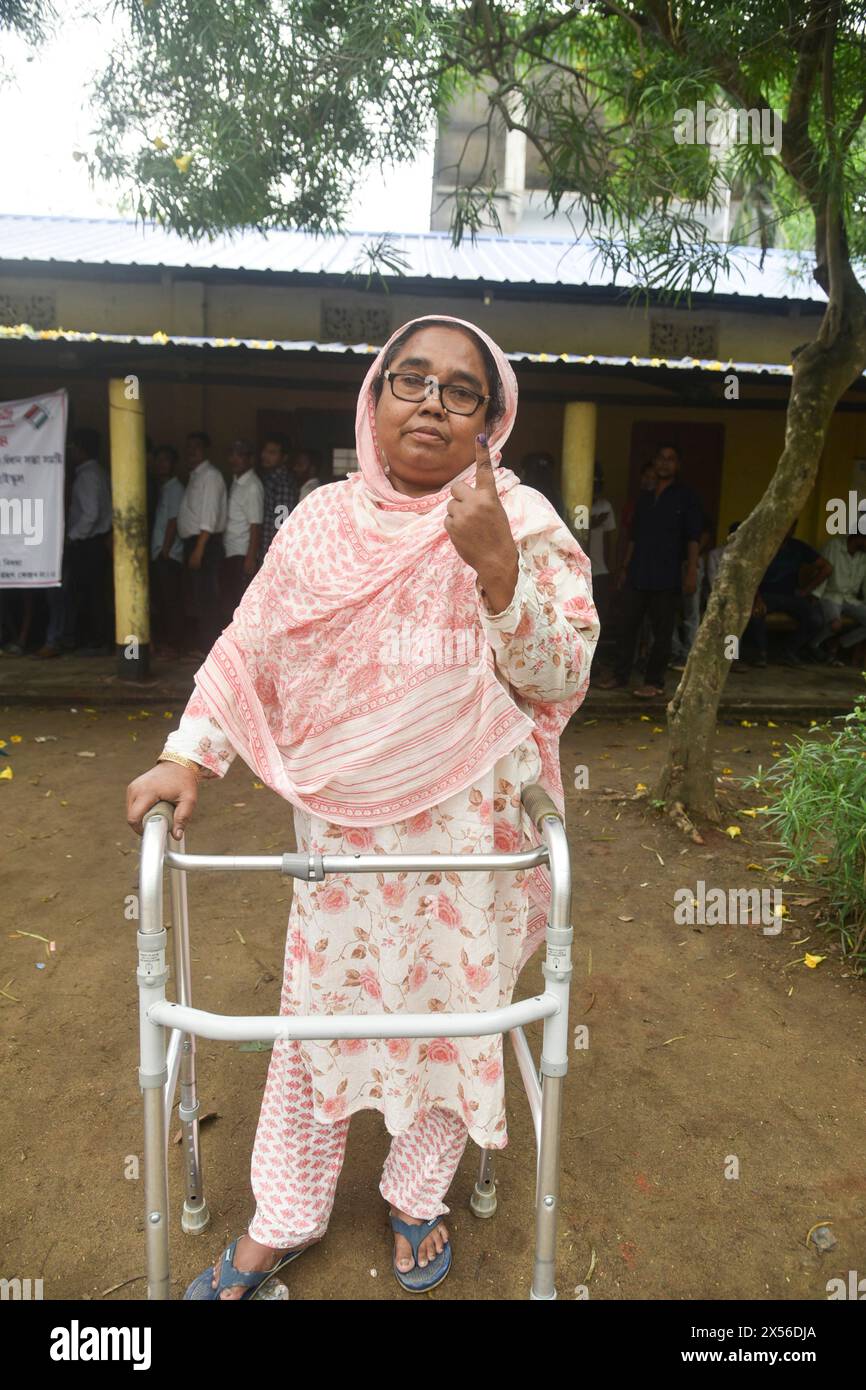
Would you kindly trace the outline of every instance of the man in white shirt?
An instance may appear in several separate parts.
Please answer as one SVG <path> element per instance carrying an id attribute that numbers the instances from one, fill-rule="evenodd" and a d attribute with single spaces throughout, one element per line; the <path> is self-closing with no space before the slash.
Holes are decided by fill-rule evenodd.
<path id="1" fill-rule="evenodd" d="M 295 456 L 293 462 L 293 469 L 296 481 L 299 486 L 298 501 L 303 500 L 308 494 L 322 483 L 322 456 L 318 450 L 302 449 Z"/>
<path id="2" fill-rule="evenodd" d="M 206 656 L 222 628 L 219 607 L 218 575 L 223 553 L 222 535 L 227 521 L 227 493 L 222 474 L 209 460 L 210 438 L 205 432 L 192 432 L 186 438 L 186 455 L 189 472 L 188 481 L 177 515 L 177 533 L 184 544 L 184 612 L 190 621 L 192 645 L 187 653 L 198 659 Z"/>
<path id="3" fill-rule="evenodd" d="M 855 534 L 832 536 L 822 549 L 822 555 L 832 566 L 832 572 L 814 591 L 821 604 L 825 624 L 811 645 L 816 650 L 833 634 L 841 630 L 841 616 L 851 616 L 855 621 L 855 626 L 847 630 L 838 642 L 840 648 L 849 649 L 866 640 L 866 602 L 862 596 L 866 579 L 866 536 Z M 830 664 L 839 665 L 844 664 L 834 657 Z"/>
<path id="4" fill-rule="evenodd" d="M 49 603 L 49 623 L 44 647 L 35 654 L 39 657 L 59 655 L 65 637 L 67 647 L 76 646 L 77 654 L 84 656 L 107 656 L 114 650 L 111 549 L 112 537 L 112 500 L 108 474 L 99 462 L 101 441 L 97 430 L 81 427 L 70 433 L 66 454 L 72 475 L 68 509 L 61 603 Z"/>
<path id="5" fill-rule="evenodd" d="M 264 486 L 254 471 L 255 447 L 247 440 L 240 439 L 235 441 L 229 453 L 228 461 L 233 477 L 227 505 L 227 521 L 224 537 L 224 555 L 220 575 L 223 621 L 226 626 L 230 622 L 246 588 L 256 571 L 258 554 L 261 539 L 264 510 Z"/>
<path id="6" fill-rule="evenodd" d="M 166 445 L 153 450 L 153 477 L 156 484 L 156 495 L 153 503 L 154 521 L 151 537 L 152 650 L 155 656 L 166 659 L 178 655 L 183 643 L 183 605 L 182 601 L 183 541 L 177 536 L 177 517 L 184 493 L 184 483 L 178 475 L 179 461 L 177 452 L 172 446 Z"/>
<path id="7" fill-rule="evenodd" d="M 607 623 L 610 593 L 610 572 L 612 561 L 612 542 L 609 534 L 616 530 L 616 520 L 612 504 L 603 494 L 603 475 L 600 465 L 595 465 L 592 507 L 590 515 L 589 552 L 591 567 L 593 598 L 602 626 Z"/>

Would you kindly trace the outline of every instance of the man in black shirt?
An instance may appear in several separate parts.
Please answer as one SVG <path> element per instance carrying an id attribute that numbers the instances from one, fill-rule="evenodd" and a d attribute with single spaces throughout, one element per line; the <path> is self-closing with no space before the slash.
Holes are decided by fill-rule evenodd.
<path id="1" fill-rule="evenodd" d="M 665 672 L 670 658 L 672 636 L 680 598 L 696 591 L 699 544 L 703 525 L 703 512 L 698 496 L 678 479 L 680 457 L 673 444 L 659 446 L 654 457 L 656 488 L 639 494 L 629 543 L 622 569 L 617 577 L 617 589 L 623 589 L 622 624 L 613 674 L 598 683 L 604 690 L 627 685 L 643 616 L 648 612 L 653 631 L 653 644 L 647 665 L 645 684 L 632 693 L 644 699 L 664 695 Z"/>
<path id="2" fill-rule="evenodd" d="M 793 532 L 797 524 L 796 518 L 791 524 L 781 545 L 772 559 L 759 585 L 758 593 L 763 602 L 765 613 L 784 612 L 796 622 L 796 630 L 788 640 L 781 654 L 781 664 L 788 666 L 802 666 L 804 656 L 810 656 L 816 661 L 826 661 L 828 657 L 810 645 L 817 642 L 824 625 L 823 608 L 813 590 L 830 576 L 833 567 L 827 559 L 805 542 L 794 537 Z M 766 626 L 762 616 L 758 616 L 751 624 L 759 650 L 761 664 L 766 664 L 767 645 Z"/>

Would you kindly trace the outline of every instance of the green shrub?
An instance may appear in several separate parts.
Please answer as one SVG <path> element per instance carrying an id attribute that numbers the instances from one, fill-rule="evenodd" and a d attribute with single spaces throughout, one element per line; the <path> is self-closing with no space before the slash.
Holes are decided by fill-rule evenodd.
<path id="1" fill-rule="evenodd" d="M 839 935 L 843 949 L 862 973 L 866 964 L 866 719 L 866 695 L 857 696 L 853 712 L 811 729 L 808 735 L 786 745 L 787 753 L 766 770 L 759 765 L 756 775 L 739 780 L 741 786 L 758 789 L 767 802 L 762 821 L 782 852 L 771 861 L 771 866 L 809 882 L 827 898 L 828 916 L 818 925 Z M 832 726 L 841 719 L 843 725 L 835 733 Z"/>

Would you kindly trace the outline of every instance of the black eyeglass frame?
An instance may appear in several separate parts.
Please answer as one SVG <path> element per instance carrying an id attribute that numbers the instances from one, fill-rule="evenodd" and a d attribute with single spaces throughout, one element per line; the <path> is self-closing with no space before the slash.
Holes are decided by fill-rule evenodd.
<path id="1" fill-rule="evenodd" d="M 492 398 L 490 394 L 482 395 L 467 386 L 457 383 L 447 383 L 442 387 L 437 382 L 437 394 L 441 405 L 446 412 L 469 418 L 477 412 L 479 406 L 488 404 Z M 443 391 L 448 390 L 450 386 L 455 386 L 475 397 L 477 402 L 474 408 L 468 412 L 459 411 L 448 407 L 443 397 Z M 383 379 L 388 381 L 395 399 L 418 403 L 427 398 L 427 393 L 423 396 L 415 398 L 400 397 L 397 393 L 394 386 L 395 380 L 405 376 L 416 376 L 420 378 L 420 373 L 413 372 L 401 373 L 394 373 L 387 369 L 383 372 Z"/>

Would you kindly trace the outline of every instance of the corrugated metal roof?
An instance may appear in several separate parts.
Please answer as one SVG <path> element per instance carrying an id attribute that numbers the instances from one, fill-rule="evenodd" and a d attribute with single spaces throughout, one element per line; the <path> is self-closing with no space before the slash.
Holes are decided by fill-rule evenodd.
<path id="1" fill-rule="evenodd" d="M 154 348 L 169 346 L 208 349 L 242 348 L 252 351 L 280 351 L 311 354 L 368 356 L 379 352 L 381 345 L 366 344 L 320 343 L 309 340 L 263 340 L 169 335 L 161 332 L 137 335 L 82 332 L 61 329 L 35 330 L 28 325 L 0 326 L 0 341 L 61 341 L 80 344 L 97 343 L 141 346 Z M 749 362 L 721 361 L 688 357 L 677 359 L 650 357 L 511 351 L 504 354 L 513 362 L 556 364 L 686 370 L 779 376 L 791 376 L 791 365 Z"/>
<path id="2" fill-rule="evenodd" d="M 50 216 L 0 215 L 0 260 L 94 266 L 103 265 L 333 275 L 356 273 L 368 247 L 381 241 L 380 233 L 350 232 L 327 238 L 297 231 L 241 232 L 195 243 L 157 225 L 117 219 L 94 219 Z M 634 281 L 622 272 L 616 279 L 603 267 L 595 244 L 566 238 L 481 235 L 455 249 L 447 232 L 390 234 L 389 249 L 401 256 L 404 276 L 434 280 L 580 288 L 630 287 Z M 717 278 L 714 294 L 773 300 L 824 301 L 826 297 L 811 277 L 812 257 L 784 251 L 767 251 L 763 264 L 757 248 L 733 248 L 730 254 L 735 270 Z"/>

